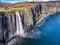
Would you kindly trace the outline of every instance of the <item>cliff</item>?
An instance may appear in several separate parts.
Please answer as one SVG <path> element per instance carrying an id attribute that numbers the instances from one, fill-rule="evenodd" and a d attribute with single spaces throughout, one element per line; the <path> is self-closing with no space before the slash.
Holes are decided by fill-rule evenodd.
<path id="1" fill-rule="evenodd" d="M 15 34 L 16 31 L 16 14 L 15 13 L 18 12 L 20 14 L 21 17 L 21 21 L 22 21 L 23 27 L 25 31 L 28 31 L 28 32 L 33 30 L 35 30 L 33 29 L 35 26 L 39 25 L 40 23 L 42 23 L 42 20 L 44 20 L 44 18 L 45 18 L 51 14 L 53 14 L 60 11 L 59 9 L 60 9 L 59 3 L 60 4 L 60 2 L 42 2 L 42 3 L 41 2 L 27 2 L 27 3 L 2 4 L 0 5 L 0 33 L 1 33 L 1 37 L 3 32 L 5 32 L 5 34 L 4 34 L 6 37 L 5 37 L 7 39 L 9 37 L 9 32 L 12 32 L 12 34 Z M 2 30 L 3 30 L 3 31 Z M 1 31 L 2 31 L 2 32 Z M 8 35 L 8 36 L 7 36 Z"/>

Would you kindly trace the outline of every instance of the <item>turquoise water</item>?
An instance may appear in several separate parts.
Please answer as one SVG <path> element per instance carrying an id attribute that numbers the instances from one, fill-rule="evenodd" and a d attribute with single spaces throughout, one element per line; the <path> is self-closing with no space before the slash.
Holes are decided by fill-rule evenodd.
<path id="1" fill-rule="evenodd" d="M 39 31 L 41 31 L 42 34 L 41 34 L 41 38 L 40 39 L 24 39 L 24 41 L 20 45 L 60 45 L 60 13 L 54 14 L 52 16 L 50 16 L 46 19 L 45 23 L 43 25 L 41 25 L 41 27 L 39 27 Z M 18 45 L 19 45 L 19 44 Z"/>

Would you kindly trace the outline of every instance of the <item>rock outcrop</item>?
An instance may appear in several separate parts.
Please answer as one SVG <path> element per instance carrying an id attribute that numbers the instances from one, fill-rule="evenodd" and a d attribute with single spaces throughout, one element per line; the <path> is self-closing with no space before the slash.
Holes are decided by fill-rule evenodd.
<path id="1" fill-rule="evenodd" d="M 20 3 L 18 3 L 19 5 L 17 5 L 15 6 L 16 3 L 15 4 L 10 4 L 9 5 L 7 4 L 7 5 L 4 5 L 4 6 L 1 5 L 0 6 L 3 6 L 0 8 L 1 10 L 0 10 L 0 39 L 6 40 L 6 39 L 9 39 L 11 36 L 15 36 L 15 33 L 16 33 L 16 12 L 18 12 L 20 15 L 21 16 L 21 21 L 22 21 L 23 27 L 25 32 L 27 32 L 28 31 L 29 32 L 29 31 L 32 31 L 33 28 L 38 25 L 37 24 L 39 24 L 45 17 L 49 16 L 50 14 L 53 14 L 53 13 L 59 12 L 60 10 L 59 10 L 60 8 L 59 8 L 59 5 L 60 3 L 58 3 L 57 2 L 55 3 L 54 1 L 53 3 L 49 3 L 49 2 L 42 2 L 42 3 L 38 3 L 36 2 L 34 3 L 34 2 L 29 2 L 29 3 L 26 3 L 26 4 L 24 3 L 23 5 L 22 3 L 20 4 Z M 5 6 L 5 8 L 3 8 Z M 52 5 L 52 4 L 54 4 Z M 55 8 L 53 9 L 53 8 Z M 4 37 L 2 38 L 2 37 Z M 10 7 L 9 7 L 10 6 Z M 2 10 L 3 9 L 3 10 Z"/>
<path id="2" fill-rule="evenodd" d="M 16 31 L 16 13 L 15 15 L 16 11 L 12 12 L 14 11 L 9 11 L 7 12 L 0 12 L 0 34 L 2 31 L 2 34 L 4 38 L 5 39 L 6 39 L 14 35 Z M 30 8 L 25 8 L 24 10 L 24 8 L 17 11 L 17 13 L 18 11 L 21 17 L 21 19 L 23 26 L 24 30 L 27 31 L 31 30 L 32 27 L 35 26 L 36 22 L 37 22 L 36 18 L 38 18 L 40 16 L 41 12 L 41 5 L 40 4 L 36 4 L 34 7 Z M 10 36 L 9 37 L 9 35 L 10 35 Z"/>

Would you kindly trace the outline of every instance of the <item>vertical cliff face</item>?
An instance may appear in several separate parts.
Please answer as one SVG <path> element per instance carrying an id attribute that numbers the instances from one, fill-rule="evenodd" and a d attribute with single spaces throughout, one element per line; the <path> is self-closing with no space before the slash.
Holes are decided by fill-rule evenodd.
<path id="1" fill-rule="evenodd" d="M 20 24 L 22 24 L 22 26 L 24 31 L 23 32 L 29 32 L 30 31 L 30 32 L 34 32 L 35 31 L 34 28 L 35 26 L 38 25 L 38 23 L 41 23 L 43 19 L 44 20 L 44 18 L 46 18 L 49 14 L 52 13 L 52 12 L 55 13 L 56 11 L 58 12 L 58 11 L 60 11 L 59 9 L 59 5 L 57 4 L 55 5 L 55 3 L 51 4 L 51 3 L 41 3 L 41 4 L 40 3 L 37 3 L 35 4 L 35 3 L 27 3 L 27 4 L 24 3 L 23 5 L 22 4 L 21 5 L 19 4 L 19 5 L 16 4 L 16 5 L 14 4 L 14 5 L 12 5 L 12 6 L 10 5 L 11 7 L 6 6 L 9 8 L 6 8 L 6 10 L 4 10 L 1 12 L 1 10 L 0 10 L 0 40 L 4 40 L 12 37 L 16 35 L 16 32 L 19 32 L 20 33 L 20 31 L 17 31 L 17 29 L 20 30 L 20 29 L 18 29 L 18 28 L 22 28 L 20 27 Z M 17 15 L 16 12 L 18 12 L 18 16 Z M 6 11 L 5 13 L 4 11 Z M 19 17 L 18 19 L 17 17 Z M 18 25 L 17 25 L 18 22 Z M 53 8 L 55 8 L 53 9 Z M 9 9 L 11 9 L 9 10 Z M 19 20 L 21 20 L 19 21 Z M 21 23 L 21 22 L 23 22 Z M 19 27 L 17 28 L 17 27 Z M 14 6 L 15 5 L 15 6 Z M 56 7 L 55 7 L 56 6 Z M 19 16 L 20 16 L 20 17 Z M 21 19 L 20 19 L 21 18 Z M 18 20 L 18 21 L 17 20 Z"/>
<path id="2" fill-rule="evenodd" d="M 16 19 L 17 21 L 16 17 L 16 15 L 17 17 L 16 12 L 18 12 L 21 18 L 21 19 L 23 26 L 25 32 L 26 30 L 26 32 L 31 30 L 33 27 L 34 26 L 36 25 L 37 20 L 36 19 L 40 16 L 41 12 L 41 8 L 42 8 L 40 4 L 35 5 L 34 7 L 30 8 L 24 8 L 17 11 L 12 11 L 4 12 L 0 12 L 0 33 L 2 33 L 0 36 L 4 38 L 1 39 L 6 39 L 16 35 L 17 26 L 16 23 L 17 25 Z"/>
<path id="3" fill-rule="evenodd" d="M 2 16 L 0 12 L 0 41 L 2 38 Z"/>
<path id="4" fill-rule="evenodd" d="M 27 29 L 30 28 L 31 25 L 33 25 L 33 22 L 32 13 L 30 9 L 29 9 L 27 10 L 26 11 L 24 17 L 25 28 Z M 25 15 L 26 15 L 26 16 L 25 17 Z"/>
<path id="5" fill-rule="evenodd" d="M 37 21 L 36 19 L 41 15 L 42 11 L 42 6 L 39 4 L 37 5 L 32 8 L 31 9 L 32 14 L 33 18 L 33 24 L 35 25 Z"/>
<path id="6" fill-rule="evenodd" d="M 16 15 L 14 13 L 10 12 L 9 11 L 6 15 L 7 19 L 7 23 L 6 21 L 7 25 L 8 32 L 12 32 L 8 34 L 11 36 L 13 36 L 15 34 L 16 30 Z"/>

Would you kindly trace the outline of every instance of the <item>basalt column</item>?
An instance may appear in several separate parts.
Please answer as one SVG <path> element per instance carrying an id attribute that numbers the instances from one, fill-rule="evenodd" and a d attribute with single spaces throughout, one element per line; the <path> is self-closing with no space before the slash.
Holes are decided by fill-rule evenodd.
<path id="1" fill-rule="evenodd" d="M 7 26 L 8 28 L 7 23 L 7 16 L 6 18 L 5 13 L 1 12 L 2 18 L 2 43 L 5 45 L 6 45 L 6 41 L 8 38 L 8 36 L 9 32 Z"/>
<path id="2" fill-rule="evenodd" d="M 10 12 L 7 14 L 8 20 L 8 24 L 9 36 L 10 37 L 14 36 L 16 32 L 16 15 L 14 13 Z"/>
<path id="3" fill-rule="evenodd" d="M 36 23 L 35 18 L 36 20 L 36 16 L 35 9 L 33 8 L 31 8 L 31 10 L 33 17 L 32 15 L 33 21 L 34 26 Z"/>
<path id="4" fill-rule="evenodd" d="M 24 27 L 27 31 L 29 29 L 32 24 L 33 26 L 33 19 L 32 15 L 33 17 L 31 10 L 32 9 L 27 9 L 26 11 L 25 9 L 24 20 Z"/>
<path id="5" fill-rule="evenodd" d="M 2 16 L 0 12 L 0 40 L 2 40 Z"/>

